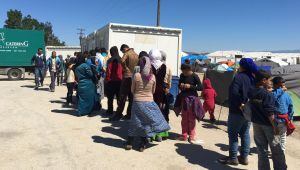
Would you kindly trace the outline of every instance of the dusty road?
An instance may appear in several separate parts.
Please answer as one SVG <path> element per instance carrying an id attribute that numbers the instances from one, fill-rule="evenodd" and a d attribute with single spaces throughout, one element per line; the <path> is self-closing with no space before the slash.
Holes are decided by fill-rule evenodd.
<path id="1" fill-rule="evenodd" d="M 127 122 L 112 123 L 108 122 L 106 118 L 99 115 L 92 117 L 78 117 L 74 116 L 75 110 L 71 108 L 64 108 L 63 105 L 66 92 L 66 87 L 57 87 L 56 92 L 52 93 L 47 91 L 47 87 L 49 80 L 48 78 L 43 89 L 39 91 L 33 91 L 33 79 L 29 79 L 21 81 L 6 81 L 2 75 L 0 82 L 0 127 L 0 169 L 116 169 L 168 169 L 172 170 L 183 169 L 233 169 L 232 167 L 221 165 L 216 162 L 217 158 L 227 155 L 228 145 L 225 122 L 228 110 L 223 108 L 219 125 L 213 125 L 203 122 L 197 124 L 197 136 L 205 142 L 201 145 L 192 145 L 187 143 L 174 140 L 177 134 L 181 132 L 180 123 L 180 119 L 173 114 L 171 116 L 171 139 L 159 143 L 155 143 L 149 148 L 142 153 L 135 151 L 125 151 L 123 148 L 123 141 L 126 136 Z M 299 132 L 293 136 L 288 138 L 288 144 L 286 153 L 289 169 L 299 169 L 300 165 L 300 137 Z M 233 168 L 237 169 L 257 169 L 257 156 L 254 142 L 251 143 L 250 166 L 239 166 Z M 215 109 L 218 115 L 219 108 Z"/>

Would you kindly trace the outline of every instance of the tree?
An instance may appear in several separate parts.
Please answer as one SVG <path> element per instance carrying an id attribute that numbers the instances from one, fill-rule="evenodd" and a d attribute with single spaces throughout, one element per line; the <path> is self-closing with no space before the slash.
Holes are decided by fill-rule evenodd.
<path id="1" fill-rule="evenodd" d="M 6 28 L 19 29 L 22 27 L 22 15 L 21 11 L 15 10 L 9 10 L 7 13 L 7 21 L 6 19 L 5 23 L 4 27 Z"/>
<path id="2" fill-rule="evenodd" d="M 61 42 L 58 37 L 54 35 L 52 27 L 52 24 L 49 22 L 44 22 L 46 23 L 40 22 L 36 19 L 31 17 L 31 15 L 26 15 L 28 16 L 23 17 L 22 12 L 17 10 L 12 10 L 12 9 L 7 12 L 7 19 L 4 26 L 6 28 L 16 29 L 33 30 L 43 30 L 45 34 L 44 40 L 45 40 L 46 45 L 59 46 L 64 46 L 65 44 L 65 42 Z"/>

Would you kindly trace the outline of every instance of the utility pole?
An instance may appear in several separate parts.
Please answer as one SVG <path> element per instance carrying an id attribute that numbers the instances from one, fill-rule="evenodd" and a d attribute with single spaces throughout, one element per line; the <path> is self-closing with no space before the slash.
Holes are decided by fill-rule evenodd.
<path id="1" fill-rule="evenodd" d="M 79 36 L 80 44 L 81 48 L 81 52 L 83 52 L 82 42 L 82 38 L 84 35 L 84 33 L 85 29 L 81 28 L 76 29 L 80 32 L 76 34 L 80 35 Z"/>
<path id="2" fill-rule="evenodd" d="M 157 27 L 160 27 L 160 0 L 158 0 L 157 5 Z"/>

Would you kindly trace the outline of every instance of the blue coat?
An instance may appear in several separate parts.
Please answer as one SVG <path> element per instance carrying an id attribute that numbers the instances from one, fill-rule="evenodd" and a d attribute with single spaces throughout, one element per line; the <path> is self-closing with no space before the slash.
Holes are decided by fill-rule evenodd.
<path id="1" fill-rule="evenodd" d="M 289 119 L 292 120 L 293 114 L 294 113 L 293 108 L 293 104 L 291 98 L 288 93 L 287 93 L 281 88 L 277 89 L 274 89 L 272 92 L 273 95 L 275 99 L 275 103 L 276 109 L 277 114 L 287 114 L 289 115 Z M 282 122 L 282 120 L 278 120 L 281 122 Z"/>
<path id="2" fill-rule="evenodd" d="M 90 66 L 88 64 L 84 63 L 83 63 L 76 68 L 75 73 L 78 79 L 78 91 L 77 89 L 79 99 L 78 104 L 78 111 L 79 115 L 86 115 L 92 112 L 95 104 L 96 104 L 97 100 L 96 86 L 95 85 L 92 80 L 93 76 L 93 73 Z"/>
<path id="3" fill-rule="evenodd" d="M 49 70 L 50 73 L 52 70 L 52 57 L 51 57 L 49 58 L 48 58 L 46 63 L 47 67 Z M 59 72 L 61 68 L 60 69 L 61 65 L 60 62 L 61 64 L 61 62 L 59 58 L 60 57 L 56 57 L 56 72 Z"/>

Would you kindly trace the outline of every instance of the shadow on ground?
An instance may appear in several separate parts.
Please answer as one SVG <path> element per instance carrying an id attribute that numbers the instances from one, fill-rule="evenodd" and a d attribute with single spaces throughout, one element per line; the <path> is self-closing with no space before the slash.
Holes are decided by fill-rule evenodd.
<path id="1" fill-rule="evenodd" d="M 49 88 L 47 87 L 39 87 L 37 91 L 49 91 Z M 26 88 L 30 88 L 34 89 L 35 87 L 35 85 L 23 85 L 19 87 Z"/>
<path id="2" fill-rule="evenodd" d="M 32 78 L 26 78 L 18 80 L 11 80 L 7 78 L 1 78 L 0 81 L 20 81 L 29 80 L 33 80 L 33 81 L 36 79 Z"/>
<path id="3" fill-rule="evenodd" d="M 225 151 L 229 151 L 229 146 L 225 144 L 217 143 L 219 144 L 215 144 L 216 146 L 220 148 L 220 150 Z M 252 147 L 251 149 L 250 147 L 250 151 L 249 155 L 257 154 L 257 148 L 256 147 Z M 240 151 L 240 148 L 239 149 Z"/>
<path id="4" fill-rule="evenodd" d="M 98 143 L 99 143 L 109 146 L 119 148 L 124 148 L 124 140 L 120 139 L 108 138 L 109 137 L 105 138 L 100 136 L 92 136 L 93 142 Z"/>
<path id="5" fill-rule="evenodd" d="M 108 126 L 106 126 L 101 129 L 102 132 L 114 135 L 118 137 L 119 138 L 115 138 L 96 136 L 92 136 L 93 141 L 96 143 L 101 143 L 108 146 L 119 148 L 124 148 L 125 141 L 127 140 L 128 128 L 128 121 L 110 121 L 107 119 L 105 119 L 101 121 L 104 123 L 111 124 Z M 140 142 L 140 138 L 135 138 L 133 145 L 135 150 L 139 149 L 137 147 Z M 147 148 L 152 148 L 150 147 L 156 146 L 156 144 L 150 143 L 147 146 Z M 104 114 L 101 114 L 101 116 L 105 117 L 108 115 Z"/>
<path id="6" fill-rule="evenodd" d="M 227 126 L 227 121 L 218 120 L 214 123 L 212 124 L 216 125 Z M 206 123 L 210 123 L 212 122 L 208 119 L 203 119 L 202 121 Z"/>
<path id="7" fill-rule="evenodd" d="M 177 147 L 176 151 L 179 155 L 183 156 L 187 159 L 189 163 L 198 165 L 204 168 L 209 169 L 218 170 L 216 169 L 229 170 L 240 170 L 239 168 L 235 168 L 225 165 L 218 163 L 217 160 L 219 158 L 224 157 L 224 155 L 222 155 L 214 151 L 208 150 L 199 145 L 195 145 L 180 143 L 175 144 L 176 148 Z"/>
<path id="8" fill-rule="evenodd" d="M 56 113 L 65 114 L 79 117 L 79 116 L 76 110 L 74 109 L 62 110 L 58 109 L 54 109 L 52 110 L 51 111 L 51 112 Z"/>

